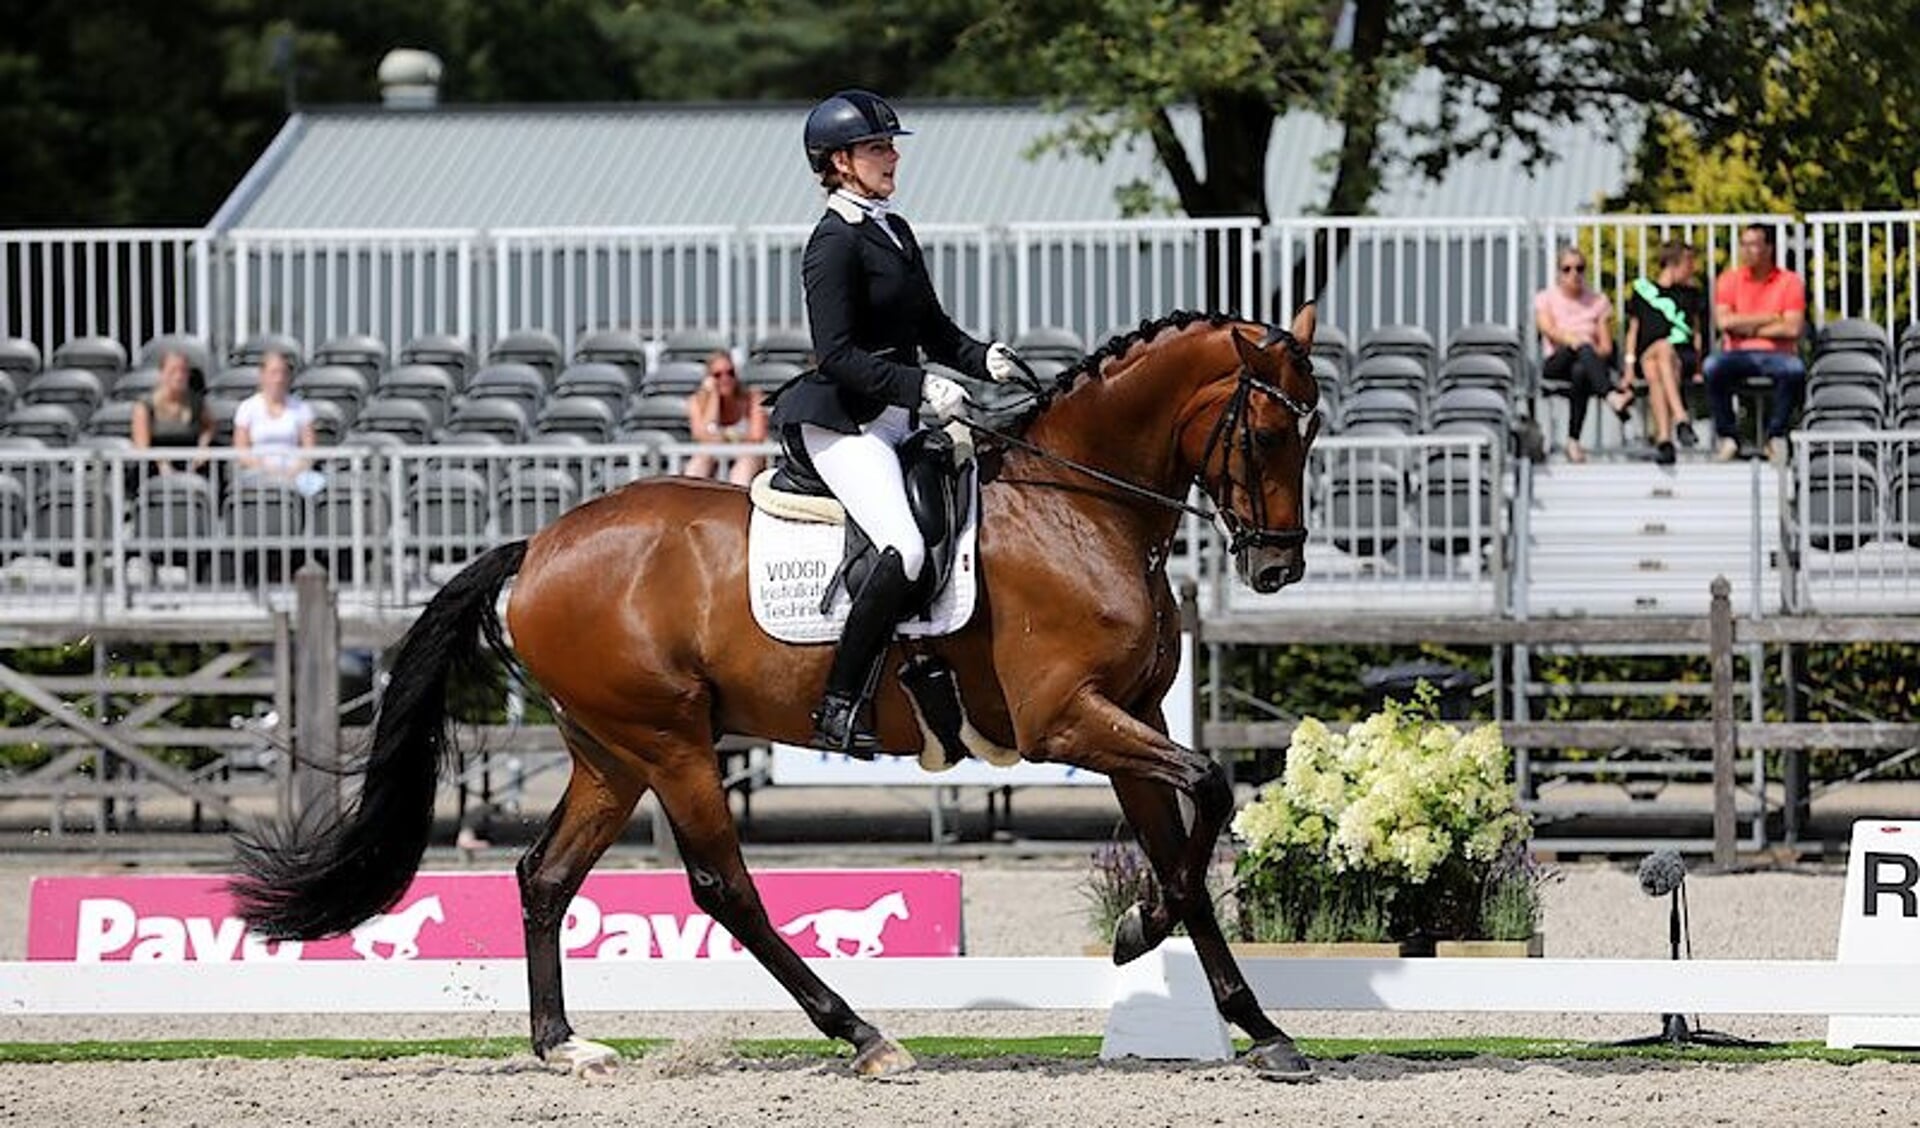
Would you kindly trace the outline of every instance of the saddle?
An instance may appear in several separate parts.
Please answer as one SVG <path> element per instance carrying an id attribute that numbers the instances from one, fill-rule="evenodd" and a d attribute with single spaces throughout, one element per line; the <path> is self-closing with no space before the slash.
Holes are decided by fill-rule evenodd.
<path id="1" fill-rule="evenodd" d="M 773 638 L 794 643 L 834 643 L 851 602 L 846 594 L 861 587 L 879 556 L 868 536 L 829 493 L 797 440 L 783 436 L 786 458 L 780 468 L 763 471 L 749 487 L 753 509 L 748 536 L 749 601 L 757 624 Z M 969 436 L 957 426 L 947 431 L 920 431 L 899 448 L 908 502 L 927 548 L 926 563 L 910 594 L 908 615 L 896 626 L 896 638 L 927 639 L 954 633 L 968 624 L 977 600 L 978 473 Z M 898 673 L 934 739 L 922 755 L 923 766 L 936 771 L 967 757 L 966 725 L 956 681 L 944 660 L 921 653 L 909 659 Z"/>

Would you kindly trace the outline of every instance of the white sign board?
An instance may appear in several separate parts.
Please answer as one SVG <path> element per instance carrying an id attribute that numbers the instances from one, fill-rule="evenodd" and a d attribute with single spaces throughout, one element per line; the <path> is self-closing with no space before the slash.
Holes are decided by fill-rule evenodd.
<path id="1" fill-rule="evenodd" d="M 1852 830 L 1837 956 L 1839 963 L 1920 963 L 1920 821 L 1856 820 Z M 1920 1047 L 1920 1017 L 1866 1016 L 1836 1016 L 1829 1019 L 1828 1046 L 1838 1048 L 1867 1046 Z"/>
<path id="2" fill-rule="evenodd" d="M 882 756 L 866 761 L 839 754 L 775 743 L 771 776 L 774 785 L 809 785 L 964 786 L 1105 785 L 1108 779 L 1103 775 L 1060 764 L 1020 763 L 1003 769 L 970 759 L 942 772 L 925 772 L 913 756 Z M 1191 636 L 1182 635 L 1180 667 L 1162 707 L 1172 740 L 1191 748 L 1195 723 L 1192 710 L 1194 657 Z"/>

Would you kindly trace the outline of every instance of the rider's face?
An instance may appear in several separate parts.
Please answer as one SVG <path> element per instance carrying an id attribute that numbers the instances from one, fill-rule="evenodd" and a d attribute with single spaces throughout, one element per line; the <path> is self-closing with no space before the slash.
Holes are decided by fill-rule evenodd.
<path id="1" fill-rule="evenodd" d="M 850 187 L 873 199 L 884 199 L 891 196 L 895 188 L 895 171 L 900 155 L 891 138 L 881 138 L 860 142 L 836 155 L 836 163 Z"/>

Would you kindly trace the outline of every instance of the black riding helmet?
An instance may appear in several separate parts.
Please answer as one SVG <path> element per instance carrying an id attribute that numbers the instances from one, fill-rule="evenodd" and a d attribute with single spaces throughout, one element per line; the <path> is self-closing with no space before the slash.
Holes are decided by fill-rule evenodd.
<path id="1" fill-rule="evenodd" d="M 820 102 L 810 111 L 805 125 L 804 144 L 811 167 L 815 173 L 825 172 L 830 165 L 831 153 L 868 140 L 908 135 L 912 132 L 901 128 L 897 114 L 884 99 L 866 90 L 850 89 L 841 91 Z"/>

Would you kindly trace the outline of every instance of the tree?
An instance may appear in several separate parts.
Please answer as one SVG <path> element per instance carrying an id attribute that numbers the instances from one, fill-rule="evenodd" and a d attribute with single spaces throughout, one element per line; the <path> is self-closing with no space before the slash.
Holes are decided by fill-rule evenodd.
<path id="1" fill-rule="evenodd" d="M 1644 109 L 1667 110 L 1697 121 L 1714 137 L 1733 127 L 1724 105 L 1756 84 L 1776 35 L 1755 3 L 1688 0 L 1634 6 L 1614 0 L 1559 0 L 1549 5 L 1473 0 L 1417 2 L 1301 0 L 990 0 L 989 14 L 969 32 L 968 48 L 981 54 L 1019 58 L 1071 120 L 1051 143 L 1100 157 L 1117 142 L 1150 142 L 1189 216 L 1271 216 L 1264 185 L 1273 126 L 1280 114 L 1314 112 L 1341 126 L 1324 214 L 1362 215 L 1378 191 L 1383 171 L 1398 162 L 1435 178 L 1462 155 L 1517 147 L 1529 164 L 1552 159 L 1546 140 L 1547 126 L 1577 120 L 1605 129 L 1610 118 Z M 1440 76 L 1428 116 L 1387 125 L 1394 99 L 1423 68 Z M 1177 134 L 1169 106 L 1193 104 L 1201 126 L 1197 153 Z"/>
<path id="2" fill-rule="evenodd" d="M 1890 0 L 1872 5 L 1793 4 L 1783 37 L 1786 48 L 1767 62 L 1762 84 L 1740 91 L 1727 109 L 1733 131 L 1716 138 L 1682 117 L 1665 116 L 1648 132 L 1626 202 L 1658 208 L 1718 210 L 1868 210 L 1909 208 L 1920 195 L 1920 39 L 1920 0 Z"/>

